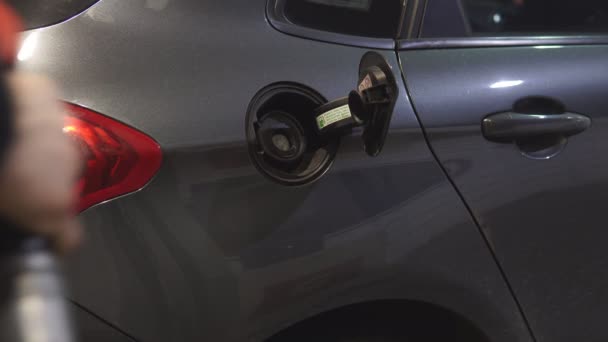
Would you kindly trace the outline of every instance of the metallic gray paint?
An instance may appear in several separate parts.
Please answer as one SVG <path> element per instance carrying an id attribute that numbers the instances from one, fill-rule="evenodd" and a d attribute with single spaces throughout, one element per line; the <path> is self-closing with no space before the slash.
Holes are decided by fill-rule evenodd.
<path id="1" fill-rule="evenodd" d="M 96 207 L 82 214 L 88 230 L 88 242 L 68 267 L 75 301 L 142 341 L 258 341 L 312 315 L 351 303 L 394 298 L 424 301 L 449 309 L 471 320 L 494 341 L 530 341 L 529 334 L 489 251 L 469 215 L 428 148 L 402 83 L 399 99 L 383 154 L 375 160 L 364 155 L 358 135 L 344 139 L 332 170 L 313 185 L 289 189 L 273 183 L 258 173 L 249 160 L 243 127 L 248 103 L 260 88 L 278 81 L 293 81 L 309 85 L 329 99 L 341 97 L 356 84 L 359 60 L 367 50 L 306 40 L 279 33 L 265 22 L 265 0 L 184 1 L 162 0 L 103 0 L 78 17 L 56 26 L 36 31 L 39 39 L 32 57 L 19 63 L 22 68 L 47 72 L 64 86 L 65 99 L 106 114 L 137 127 L 159 141 L 165 153 L 165 162 L 158 176 L 142 191 Z M 384 51 L 396 76 L 400 72 L 395 52 Z M 453 164 L 464 173 L 471 167 L 466 157 Z"/>
<path id="2" fill-rule="evenodd" d="M 413 102 L 433 149 L 473 212 L 494 249 L 538 341 L 597 341 L 606 339 L 605 312 L 608 302 L 608 278 L 605 268 L 607 262 L 605 216 L 608 199 L 608 147 L 606 143 L 608 100 L 605 92 L 608 87 L 608 46 L 576 46 L 554 47 L 526 47 L 407 51 L 400 54 L 406 80 Z M 515 101 L 530 96 L 548 97 L 561 102 L 567 111 L 588 115 L 594 124 L 583 133 L 569 138 L 567 146 L 556 156 L 547 160 L 532 160 L 521 155 L 515 145 L 489 142 L 482 136 L 481 121 L 489 114 L 511 110 Z"/>

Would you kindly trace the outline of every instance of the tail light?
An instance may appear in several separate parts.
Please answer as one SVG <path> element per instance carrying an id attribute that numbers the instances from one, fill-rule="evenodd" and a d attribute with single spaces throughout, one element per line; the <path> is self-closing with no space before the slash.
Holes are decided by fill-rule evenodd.
<path id="1" fill-rule="evenodd" d="M 145 186 L 153 177 L 160 167 L 162 160 L 162 153 L 159 145 L 152 138 L 133 128 L 100 114 L 79 106 L 68 104 L 69 113 L 64 128 L 64 132 L 72 137 L 78 142 L 85 161 L 85 168 L 78 182 L 78 190 L 80 197 L 77 210 L 80 212 L 94 205 L 138 190 Z"/>

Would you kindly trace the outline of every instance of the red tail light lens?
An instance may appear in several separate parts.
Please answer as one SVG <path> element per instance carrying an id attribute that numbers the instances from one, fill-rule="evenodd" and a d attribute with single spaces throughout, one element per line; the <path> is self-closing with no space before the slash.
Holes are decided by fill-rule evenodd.
<path id="1" fill-rule="evenodd" d="M 78 183 L 78 189 L 80 196 L 78 211 L 80 212 L 96 204 L 139 190 L 149 182 L 161 166 L 162 154 L 159 144 L 148 136 L 133 128 L 100 114 L 79 106 L 68 104 L 69 113 L 63 131 L 74 138 L 79 143 L 86 165 L 81 178 Z"/>

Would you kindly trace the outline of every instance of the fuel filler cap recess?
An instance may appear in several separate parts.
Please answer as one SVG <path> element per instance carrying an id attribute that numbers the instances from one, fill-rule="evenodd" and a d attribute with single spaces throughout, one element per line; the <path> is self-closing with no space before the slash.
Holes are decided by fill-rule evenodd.
<path id="1" fill-rule="evenodd" d="M 257 133 L 263 151 L 276 161 L 288 163 L 296 161 L 303 155 L 306 149 L 306 136 L 300 123 L 291 114 L 280 111 L 272 111 L 261 118 L 257 124 Z"/>
<path id="2" fill-rule="evenodd" d="M 260 172 L 280 184 L 294 186 L 311 183 L 323 176 L 334 161 L 341 138 L 352 133 L 354 128 L 361 128 L 364 151 L 371 156 L 379 155 L 385 143 L 392 115 L 398 95 L 398 88 L 390 66 L 383 56 L 375 52 L 368 52 L 362 57 L 358 72 L 358 85 L 347 96 L 328 102 L 316 91 L 303 85 L 290 82 L 282 82 L 269 85 L 258 92 L 252 100 L 247 112 L 246 131 L 251 159 Z"/>

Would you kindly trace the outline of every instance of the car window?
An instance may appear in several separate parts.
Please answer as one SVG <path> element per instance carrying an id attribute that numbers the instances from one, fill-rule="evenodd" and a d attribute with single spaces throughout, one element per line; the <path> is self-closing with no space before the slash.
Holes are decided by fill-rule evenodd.
<path id="1" fill-rule="evenodd" d="M 283 0 L 284 15 L 288 21 L 296 25 L 319 30 L 351 35 L 378 38 L 394 38 L 397 32 L 402 10 L 402 0 Z"/>
<path id="2" fill-rule="evenodd" d="M 461 0 L 465 16 L 473 36 L 519 35 L 526 34 L 539 34 L 562 35 L 588 33 L 597 33 L 608 32 L 608 0 Z"/>
<path id="3" fill-rule="evenodd" d="M 100 0 L 8 0 L 7 2 L 16 9 L 18 13 L 22 16 L 26 29 L 30 29 L 35 28 L 52 25 L 66 20 L 80 13 L 95 3 Z"/>

